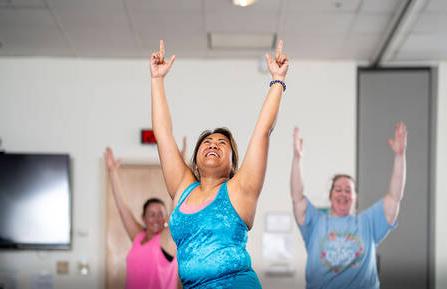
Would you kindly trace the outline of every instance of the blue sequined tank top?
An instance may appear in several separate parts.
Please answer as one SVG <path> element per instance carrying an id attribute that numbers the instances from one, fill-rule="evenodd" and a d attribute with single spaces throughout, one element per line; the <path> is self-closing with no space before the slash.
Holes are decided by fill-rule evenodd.
<path id="1" fill-rule="evenodd" d="M 186 188 L 182 194 L 176 207 L 170 216 L 170 229 L 174 240 L 177 245 L 177 256 L 180 278 L 185 289 L 198 288 L 202 289 L 209 288 L 261 288 L 259 281 L 251 266 L 251 261 L 246 249 L 247 235 L 248 229 L 245 223 L 240 217 L 232 205 L 228 193 L 226 181 L 221 185 L 214 200 L 200 211 L 189 214 L 181 211 L 180 207 L 189 195 L 200 183 L 194 182 Z"/>

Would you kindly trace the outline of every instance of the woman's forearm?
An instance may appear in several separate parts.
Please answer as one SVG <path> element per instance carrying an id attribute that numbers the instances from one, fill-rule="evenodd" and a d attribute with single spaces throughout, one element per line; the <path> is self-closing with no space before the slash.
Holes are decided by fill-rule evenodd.
<path id="1" fill-rule="evenodd" d="M 151 79 L 152 109 L 152 124 L 155 134 L 157 138 L 162 137 L 163 134 L 172 134 L 172 124 L 171 117 L 167 100 L 165 93 L 164 82 L 164 78 L 160 77 Z"/>
<path id="2" fill-rule="evenodd" d="M 401 154 L 395 154 L 392 174 L 389 187 L 389 194 L 395 202 L 400 202 L 403 197 L 404 190 L 406 178 L 406 160 L 405 153 Z"/>
<path id="3" fill-rule="evenodd" d="M 279 109 L 283 93 L 283 87 L 279 84 L 273 84 L 270 88 L 268 92 L 258 118 L 255 130 L 255 134 L 260 134 L 268 137 L 273 129 L 275 124 Z"/>
<path id="4" fill-rule="evenodd" d="M 118 172 L 115 168 L 114 170 L 109 170 L 109 176 L 111 181 L 113 197 L 120 216 L 127 233 L 132 241 L 134 238 L 143 228 L 135 219 L 130 209 L 125 202 L 123 197 L 123 193 L 122 186 Z"/>
<path id="5" fill-rule="evenodd" d="M 300 157 L 294 152 L 292 163 L 291 174 L 291 194 L 293 207 L 293 211 L 297 224 L 303 225 L 305 221 L 305 214 L 307 207 L 307 202 L 305 198 L 303 193 L 304 189 L 304 184 L 302 176 L 301 163 Z"/>
<path id="6" fill-rule="evenodd" d="M 301 166 L 301 162 L 298 156 L 294 155 L 292 162 L 291 175 L 290 183 L 291 185 L 291 196 L 294 203 L 296 203 L 301 202 L 304 198 L 304 193 L 303 195 L 304 187 Z"/>
<path id="7" fill-rule="evenodd" d="M 171 115 L 169 109 L 167 98 L 165 94 L 164 83 L 163 77 L 152 77 L 151 84 L 152 114 L 152 125 L 157 142 L 157 147 L 161 166 L 168 191 L 172 199 L 174 199 L 176 192 L 185 172 L 188 168 L 178 148 L 173 135 Z"/>

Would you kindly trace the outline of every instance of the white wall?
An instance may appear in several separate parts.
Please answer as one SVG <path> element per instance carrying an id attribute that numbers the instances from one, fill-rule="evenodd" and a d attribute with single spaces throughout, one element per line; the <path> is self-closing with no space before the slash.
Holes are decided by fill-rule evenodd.
<path id="1" fill-rule="evenodd" d="M 436 282 L 436 289 L 447 288 L 447 248 L 445 245 L 447 238 L 447 227 L 445 224 L 445 220 L 447 220 L 447 210 L 444 209 L 447 202 L 447 117 L 447 62 L 444 62 L 439 65 L 438 70 L 439 80 L 438 84 L 437 119 L 436 148 L 436 181 L 435 188 L 436 216 L 435 257 L 436 255 L 435 262 L 436 270 L 435 274 Z"/>
<path id="2" fill-rule="evenodd" d="M 146 61 L 140 60 L 10 59 L 0 59 L 0 136 L 7 151 L 45 152 L 67 152 L 73 157 L 73 218 L 73 250 L 65 252 L 0 252 L 0 271 L 16 273 L 19 280 L 18 288 L 31 288 L 31 280 L 36 274 L 45 273 L 55 274 L 55 261 L 68 259 L 71 271 L 68 276 L 54 276 L 55 288 L 102 288 L 104 283 L 104 188 L 101 156 L 105 147 L 111 144 L 118 156 L 144 160 L 157 158 L 154 148 L 141 146 L 139 142 L 139 129 L 150 127 L 149 75 Z M 303 162 L 307 193 L 317 206 L 327 206 L 327 193 L 330 176 L 338 172 L 355 173 L 356 67 L 354 62 L 292 62 L 287 80 L 288 87 L 271 141 L 268 169 L 264 188 L 258 207 L 255 225 L 249 236 L 248 246 L 254 267 L 266 288 L 303 288 L 305 256 L 304 245 L 295 227 L 293 228 L 297 271 L 295 277 L 283 280 L 265 277 L 262 256 L 262 236 L 266 212 L 275 211 L 291 212 L 289 192 L 289 176 L 292 147 L 292 129 L 295 124 L 301 126 L 305 144 L 305 157 Z M 257 72 L 257 60 L 184 60 L 178 59 L 166 81 L 167 93 L 171 105 L 176 139 L 186 135 L 191 147 L 202 129 L 226 126 L 233 130 L 243 156 L 270 78 Z M 77 262 L 85 258 L 93 270 L 89 276 L 79 276 L 76 271 Z"/>

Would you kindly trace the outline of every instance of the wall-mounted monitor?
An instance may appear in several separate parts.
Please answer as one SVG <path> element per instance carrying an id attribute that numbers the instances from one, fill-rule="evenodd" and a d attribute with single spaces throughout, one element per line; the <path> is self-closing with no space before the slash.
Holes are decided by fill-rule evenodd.
<path id="1" fill-rule="evenodd" d="M 71 197 L 70 174 L 70 159 L 68 154 L 44 154 L 0 153 L 0 249 L 41 249 L 45 250 L 52 249 L 66 250 L 71 248 Z"/>

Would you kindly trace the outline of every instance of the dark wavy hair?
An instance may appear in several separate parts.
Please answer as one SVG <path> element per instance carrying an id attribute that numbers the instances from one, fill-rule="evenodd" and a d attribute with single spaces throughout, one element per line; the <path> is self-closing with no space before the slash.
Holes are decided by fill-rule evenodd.
<path id="1" fill-rule="evenodd" d="M 166 206 L 165 204 L 161 199 L 157 198 L 151 198 L 147 200 L 146 201 L 143 206 L 142 217 L 144 218 L 147 207 L 151 205 L 152 204 L 161 204 L 166 210 Z"/>
<path id="2" fill-rule="evenodd" d="M 203 141 L 209 136 L 216 133 L 219 133 L 223 135 L 228 138 L 231 147 L 232 153 L 232 167 L 230 172 L 229 179 L 233 177 L 237 171 L 238 167 L 238 162 L 239 158 L 237 145 L 234 139 L 232 134 L 228 128 L 220 127 L 213 130 L 206 130 L 201 133 L 196 143 L 194 150 L 193 156 L 191 162 L 191 168 L 197 180 L 200 180 L 200 175 L 197 166 L 197 154 L 200 146 Z"/>

